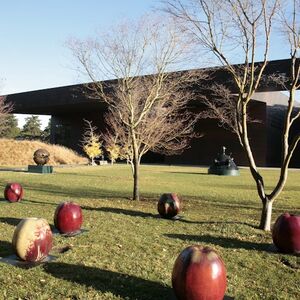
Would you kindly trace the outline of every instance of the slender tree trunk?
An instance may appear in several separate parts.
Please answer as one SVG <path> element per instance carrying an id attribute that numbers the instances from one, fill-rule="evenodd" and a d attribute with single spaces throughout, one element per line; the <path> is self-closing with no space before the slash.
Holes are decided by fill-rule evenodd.
<path id="1" fill-rule="evenodd" d="M 134 181 L 133 192 L 133 200 L 139 201 L 140 200 L 139 187 L 139 169 L 140 163 L 139 165 L 139 160 L 138 158 L 134 158 L 133 167 L 133 177 Z"/>
<path id="2" fill-rule="evenodd" d="M 241 135 L 243 144 L 243 148 L 245 149 L 249 163 L 250 169 L 251 174 L 256 183 L 257 191 L 263 205 L 261 213 L 261 217 L 260 221 L 259 228 L 265 231 L 270 231 L 271 229 L 272 206 L 274 201 L 277 196 L 275 193 L 273 197 L 265 194 L 265 190 L 263 178 L 260 174 L 257 169 L 255 160 L 252 151 L 249 141 L 248 134 L 247 117 L 247 104 L 243 102 L 242 113 L 243 113 L 242 118 L 242 128 Z"/>
<path id="3" fill-rule="evenodd" d="M 259 228 L 265 231 L 270 231 L 271 229 L 271 222 L 272 210 L 273 200 L 265 199 L 263 201 L 263 206 L 261 214 L 261 218 Z"/>
<path id="4" fill-rule="evenodd" d="M 133 161 L 130 161 L 130 165 L 132 173 L 132 176 L 134 176 L 134 166 Z M 127 162 L 127 164 L 128 164 L 128 163 Z"/>
<path id="5" fill-rule="evenodd" d="M 133 200 L 139 201 L 140 200 L 139 187 L 139 170 L 140 162 L 138 148 L 136 137 L 136 134 L 133 128 L 131 130 L 132 138 L 133 156 L 133 177 L 134 181 L 133 188 Z"/>

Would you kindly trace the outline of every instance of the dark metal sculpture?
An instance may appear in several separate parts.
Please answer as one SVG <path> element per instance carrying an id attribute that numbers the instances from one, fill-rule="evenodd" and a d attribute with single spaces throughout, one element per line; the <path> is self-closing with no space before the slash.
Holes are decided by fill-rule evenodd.
<path id="1" fill-rule="evenodd" d="M 222 175 L 235 176 L 239 175 L 239 170 L 235 163 L 233 159 L 230 155 L 226 155 L 225 150 L 226 152 L 226 147 L 223 146 L 222 150 L 223 150 L 221 154 L 218 154 L 212 165 L 210 166 L 208 170 L 208 174 Z"/>
<path id="2" fill-rule="evenodd" d="M 50 153 L 47 150 L 43 149 L 39 149 L 34 152 L 34 154 L 33 159 L 36 164 L 42 166 L 49 162 L 50 157 Z"/>

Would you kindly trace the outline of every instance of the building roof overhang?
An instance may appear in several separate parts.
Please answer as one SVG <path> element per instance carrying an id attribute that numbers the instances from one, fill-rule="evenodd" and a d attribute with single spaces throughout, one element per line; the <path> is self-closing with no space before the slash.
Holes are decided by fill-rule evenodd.
<path id="1" fill-rule="evenodd" d="M 13 104 L 13 113 L 50 115 L 86 113 L 94 112 L 105 109 L 106 105 L 98 99 L 91 98 L 86 96 L 86 84 L 80 84 L 74 85 L 46 89 L 26 92 L 7 95 L 7 100 Z M 221 83 L 229 87 L 235 93 L 235 89 L 230 74 L 223 68 L 211 68 L 195 70 L 201 72 L 204 70 L 210 72 L 209 81 L 205 81 L 205 86 L 214 83 Z M 267 78 L 273 74 L 279 74 L 288 76 L 290 71 L 290 62 L 289 58 L 284 60 L 280 60 L 270 61 L 267 66 L 264 73 L 265 78 Z M 260 86 L 257 92 L 279 91 L 283 88 L 265 79 Z M 115 84 L 116 80 L 105 81 L 108 85 Z M 187 71 L 180 71 L 179 73 Z"/>

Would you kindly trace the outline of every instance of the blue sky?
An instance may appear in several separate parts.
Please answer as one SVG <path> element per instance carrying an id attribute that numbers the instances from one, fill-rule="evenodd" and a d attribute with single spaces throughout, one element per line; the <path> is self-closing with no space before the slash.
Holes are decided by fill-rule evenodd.
<path id="1" fill-rule="evenodd" d="M 78 74 L 69 68 L 72 60 L 70 51 L 64 45 L 67 39 L 72 36 L 84 38 L 93 35 L 97 29 L 102 28 L 109 29 L 109 26 L 129 17 L 135 19 L 152 10 L 157 1 L 153 0 L 113 0 L 109 1 L 99 0 L 48 0 L 44 1 L 38 0 L 10 0 L 1 2 L 0 31 L 0 39 L 1 43 L 0 52 L 0 94 L 7 94 L 73 84 L 78 82 Z M 24 116 L 19 116 L 19 126 L 24 125 Z M 44 128 L 49 118 L 42 118 Z"/>
<path id="2" fill-rule="evenodd" d="M 78 83 L 78 76 L 75 71 L 70 68 L 72 57 L 70 52 L 64 45 L 67 39 L 72 36 L 82 38 L 93 36 L 96 30 L 102 28 L 107 29 L 119 21 L 127 18 L 136 19 L 153 9 L 160 2 L 156 0 L 113 0 L 109 1 L 99 0 L 22 0 L 1 1 L 0 32 L 0 39 L 1 43 L 0 52 L 0 94 L 7 94 L 60 86 Z M 283 51 L 283 44 L 278 43 L 274 49 L 275 50 L 271 58 L 276 59 L 285 58 L 288 53 Z"/>
<path id="3" fill-rule="evenodd" d="M 109 1 L 93 0 L 29 0 L 23 1 L 11 0 L 1 2 L 0 33 L 1 46 L 0 51 L 0 78 L 2 78 L 2 93 L 5 94 L 58 86 L 75 83 L 77 79 L 77 74 L 69 68 L 71 60 L 71 54 L 64 44 L 70 36 L 83 37 L 92 36 L 96 29 L 102 27 L 106 28 L 122 19 L 129 17 L 136 18 L 151 10 L 156 1 L 144 0 L 113 0 Z"/>

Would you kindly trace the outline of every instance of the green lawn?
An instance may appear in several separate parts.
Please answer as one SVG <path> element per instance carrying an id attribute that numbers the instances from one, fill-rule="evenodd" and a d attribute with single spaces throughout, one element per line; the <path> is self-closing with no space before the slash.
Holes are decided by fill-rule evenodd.
<path id="1" fill-rule="evenodd" d="M 225 299 L 300 299 L 300 267 L 299 257 L 277 253 L 272 245 L 271 235 L 256 228 L 259 219 L 261 206 L 256 193 L 255 187 L 246 169 L 241 170 L 241 177 L 226 177 L 207 175 L 207 170 L 193 167 L 143 166 L 141 172 L 141 189 L 142 199 L 139 203 L 131 201 L 132 180 L 129 166 L 123 165 L 115 166 L 68 168 L 56 168 L 55 174 L 47 175 L 30 174 L 23 172 L 0 171 L 0 184 L 3 190 L 7 182 L 16 181 L 21 183 L 25 189 L 25 198 L 19 203 L 11 204 L 3 200 L 0 203 L 0 256 L 4 257 L 12 254 L 11 241 L 15 226 L 24 217 L 44 217 L 52 226 L 54 210 L 59 202 L 72 200 L 82 205 L 84 217 L 84 227 L 88 231 L 76 237 L 66 238 L 55 235 L 54 240 L 56 249 L 69 245 L 72 249 L 58 255 L 55 261 L 27 270 L 0 262 L 0 299 L 121 299 L 156 300 L 173 299 L 171 285 L 171 275 L 174 262 L 181 250 L 192 244 L 208 245 L 216 249 L 226 263 L 228 283 Z M 291 171 L 286 188 L 274 206 L 273 218 L 286 211 L 300 214 L 300 171 Z M 184 205 L 181 220 L 175 221 L 162 219 L 157 216 L 156 206 L 159 195 L 166 192 L 177 192 L 182 196 Z M 275 181 L 277 171 L 265 169 L 266 184 L 271 186 Z"/>

